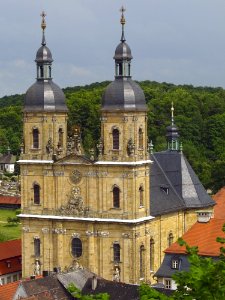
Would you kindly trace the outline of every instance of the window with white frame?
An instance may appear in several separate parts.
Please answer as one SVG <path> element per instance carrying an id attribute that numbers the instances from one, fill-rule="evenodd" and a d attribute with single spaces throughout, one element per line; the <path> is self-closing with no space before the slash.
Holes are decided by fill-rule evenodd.
<path id="1" fill-rule="evenodd" d="M 171 289 L 171 279 L 165 279 L 164 282 L 165 288 L 167 289 Z"/>

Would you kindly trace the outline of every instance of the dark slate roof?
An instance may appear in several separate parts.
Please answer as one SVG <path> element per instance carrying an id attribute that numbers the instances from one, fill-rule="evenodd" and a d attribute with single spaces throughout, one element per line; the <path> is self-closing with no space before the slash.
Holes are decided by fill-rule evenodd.
<path id="1" fill-rule="evenodd" d="M 103 96 L 102 101 L 102 111 L 113 111 L 117 110 L 128 111 L 146 111 L 147 109 L 145 98 L 143 91 L 140 86 L 129 77 L 116 77 L 114 81 L 108 85 Z"/>
<path id="2" fill-rule="evenodd" d="M 65 96 L 63 92 L 58 85 L 57 85 L 51 80 L 37 80 L 28 90 L 26 93 L 25 98 L 24 111 L 26 112 L 41 111 L 49 111 L 53 112 L 56 111 L 63 112 L 68 111 L 68 109 L 65 102 Z"/>
<path id="3" fill-rule="evenodd" d="M 107 280 L 101 278 L 101 279 L 98 278 L 96 290 L 92 290 L 92 279 L 89 279 L 82 290 L 82 294 L 90 294 L 107 293 L 110 295 L 110 299 L 113 300 L 128 300 L 126 299 L 133 300 L 138 300 L 139 298 L 138 286 L 124 283 L 111 281 Z"/>
<path id="4" fill-rule="evenodd" d="M 155 216 L 179 210 L 183 210 L 193 208 L 201 208 L 215 205 L 215 203 L 207 193 L 200 181 L 185 157 L 182 152 L 166 150 L 168 151 L 157 152 L 150 156 L 153 163 L 151 165 L 150 188 L 150 212 L 152 216 Z"/>
<path id="5" fill-rule="evenodd" d="M 39 62 L 49 62 L 49 63 L 53 62 L 52 55 L 50 49 L 46 46 L 45 45 L 41 46 L 38 50 L 36 56 L 36 60 L 34 61 Z"/>
<path id="6" fill-rule="evenodd" d="M 125 60 L 123 59 L 131 60 L 133 58 L 131 52 L 131 50 L 129 46 L 126 42 L 121 42 L 117 47 L 115 51 L 114 59 L 117 60 Z"/>
<path id="7" fill-rule="evenodd" d="M 190 264 L 188 260 L 188 256 L 186 255 L 185 255 L 166 254 L 165 255 L 164 259 L 160 267 L 154 275 L 156 277 L 172 277 L 173 274 L 178 271 L 188 271 L 190 267 Z M 173 269 L 172 266 L 172 260 L 174 259 L 178 259 L 179 263 L 179 269 Z"/>
<path id="8" fill-rule="evenodd" d="M 58 299 L 65 300 L 69 299 L 70 300 L 74 299 L 60 283 L 57 279 L 57 278 L 52 276 L 48 276 L 48 277 L 39 278 L 34 280 L 24 281 L 20 282 L 23 288 L 27 295 L 28 296 L 38 295 L 38 294 L 42 293 L 47 292 L 54 297 L 56 297 L 52 299 Z"/>
<path id="9" fill-rule="evenodd" d="M 16 161 L 16 156 L 12 154 L 3 154 L 5 155 L 1 155 L 0 158 L 0 164 L 14 164 Z"/>

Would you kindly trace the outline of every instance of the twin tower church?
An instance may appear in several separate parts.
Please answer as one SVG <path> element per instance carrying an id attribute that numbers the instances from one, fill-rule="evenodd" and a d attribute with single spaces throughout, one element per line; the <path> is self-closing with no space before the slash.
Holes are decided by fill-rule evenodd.
<path id="1" fill-rule="evenodd" d="M 180 149 L 178 130 L 172 119 L 171 124 L 167 129 L 168 149 L 154 154 L 148 144 L 147 125 L 147 107 L 144 94 L 140 86 L 131 78 L 131 50 L 126 42 L 124 32 L 125 18 L 122 10 L 121 20 L 122 30 L 121 40 L 115 51 L 115 80 L 108 85 L 102 98 L 101 115 L 101 137 L 98 143 L 98 158 L 87 157 L 83 154 L 79 134 L 75 131 L 73 137 L 67 138 L 68 111 L 63 91 L 52 80 L 52 53 L 46 45 L 45 34 L 45 14 L 42 15 L 42 28 L 43 32 L 42 43 L 36 55 L 37 80 L 28 90 L 25 96 L 23 127 L 24 143 L 20 159 L 21 175 L 22 212 L 20 216 L 22 224 L 22 267 L 23 277 L 46 271 L 60 270 L 65 271 L 83 267 L 107 279 L 131 283 L 138 283 L 142 280 L 153 282 L 153 276 L 163 260 L 163 250 L 180 236 L 196 222 L 196 211 L 211 212 L 215 203 L 208 195 Z"/>

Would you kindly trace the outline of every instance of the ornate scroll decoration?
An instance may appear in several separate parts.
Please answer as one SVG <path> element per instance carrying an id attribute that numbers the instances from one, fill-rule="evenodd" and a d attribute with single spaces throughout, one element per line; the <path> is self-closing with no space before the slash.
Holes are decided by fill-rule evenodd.
<path id="1" fill-rule="evenodd" d="M 44 228 L 43 226 L 42 231 L 42 233 L 45 234 L 49 233 L 50 229 L 49 231 L 49 228 Z"/>
<path id="2" fill-rule="evenodd" d="M 98 237 L 107 237 L 109 236 L 109 232 L 107 231 L 94 231 L 96 232 L 90 231 L 86 231 L 86 236 L 91 237 L 91 236 Z"/>
<path id="3" fill-rule="evenodd" d="M 67 205 L 65 206 L 62 205 L 60 209 L 58 209 L 58 213 L 61 215 L 74 216 L 80 215 L 84 215 L 88 210 L 88 208 L 85 208 L 83 203 L 83 199 L 81 195 L 80 194 L 80 189 L 76 187 L 74 188 L 72 188 L 72 190 L 68 197 L 69 198 L 68 201 Z"/>
<path id="4" fill-rule="evenodd" d="M 72 235 L 70 235 L 74 238 L 80 238 L 80 234 L 78 233 L 72 233 Z"/>
<path id="5" fill-rule="evenodd" d="M 52 232 L 56 234 L 66 234 L 66 229 L 60 228 L 55 228 L 51 230 L 53 231 Z"/>
<path id="6" fill-rule="evenodd" d="M 122 233 L 122 237 L 125 238 L 130 238 L 132 236 L 128 233 Z"/>
<path id="7" fill-rule="evenodd" d="M 134 154 L 135 147 L 135 143 L 133 141 L 131 137 L 128 141 L 127 147 L 127 151 L 129 156 L 133 156 Z"/>
<path id="8" fill-rule="evenodd" d="M 22 230 L 26 233 L 30 232 L 30 228 L 28 226 L 24 226 L 23 228 L 22 226 Z"/>
<path id="9" fill-rule="evenodd" d="M 82 175 L 80 171 L 76 170 L 72 171 L 69 177 L 72 183 L 77 184 L 81 181 L 82 177 Z"/>

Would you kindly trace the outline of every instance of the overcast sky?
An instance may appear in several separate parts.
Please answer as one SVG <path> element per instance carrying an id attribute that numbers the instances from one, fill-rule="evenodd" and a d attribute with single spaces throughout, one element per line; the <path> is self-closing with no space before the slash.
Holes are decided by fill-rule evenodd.
<path id="1" fill-rule="evenodd" d="M 26 92 L 35 79 L 36 72 L 34 59 L 41 42 L 40 15 L 41 11 L 45 10 L 47 14 L 46 20 L 47 24 L 46 34 L 47 46 L 51 49 L 53 57 L 53 73 L 54 81 L 62 87 L 81 85 L 104 80 L 113 80 L 114 74 L 114 62 L 112 58 L 121 35 L 120 16 L 119 9 L 123 4 L 126 8 L 126 18 L 125 37 L 133 53 L 132 70 L 133 78 L 137 80 L 151 80 L 181 84 L 189 84 L 205 86 L 221 86 L 225 88 L 225 0 L 81 0 L 0 0 L 1 9 L 0 26 L 0 96 Z"/>

